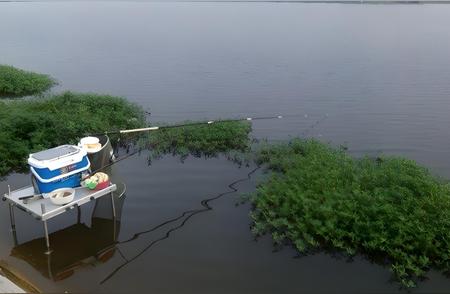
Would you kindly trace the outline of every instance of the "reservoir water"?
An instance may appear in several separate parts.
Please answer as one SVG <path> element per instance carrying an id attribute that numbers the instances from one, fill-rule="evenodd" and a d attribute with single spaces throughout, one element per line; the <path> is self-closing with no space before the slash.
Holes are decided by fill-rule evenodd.
<path id="1" fill-rule="evenodd" d="M 176 122 L 191 119 L 211 119 L 258 115 L 288 115 L 284 120 L 254 121 L 252 137 L 280 140 L 299 135 L 314 137 L 336 145 L 345 144 L 354 156 L 387 154 L 402 155 L 416 160 L 444 178 L 450 178 L 450 17 L 450 5 L 383 5 L 221 2 L 217 3 L 129 2 L 0 2 L 0 63 L 49 74 L 57 78 L 60 84 L 54 91 L 68 90 L 103 93 L 126 97 L 150 110 L 150 122 Z M 144 154 L 119 163 L 114 170 L 127 185 L 127 195 L 122 204 L 118 241 L 123 242 L 115 246 L 101 232 L 108 232 L 109 225 L 90 217 L 94 207 L 83 208 L 82 224 L 76 225 L 76 214 L 70 213 L 50 223 L 51 233 L 69 226 L 67 231 L 50 236 L 59 243 L 58 252 L 67 252 L 48 262 L 33 240 L 43 237 L 41 224 L 20 211 L 16 212 L 19 247 L 14 245 L 9 228 L 8 208 L 3 202 L 0 206 L 0 259 L 43 291 L 96 292 L 216 293 L 383 292 L 398 292 L 398 285 L 391 282 L 389 270 L 359 257 L 352 261 L 323 254 L 296 258 L 296 253 L 288 248 L 274 253 L 269 238 L 255 242 L 249 229 L 249 205 L 235 206 L 240 193 L 252 191 L 262 174 L 259 169 L 249 180 L 237 183 L 238 192 L 228 194 L 210 203 L 214 209 L 191 216 L 184 224 L 182 218 L 152 230 L 156 226 L 193 209 L 201 209 L 200 200 L 231 190 L 227 186 L 235 180 L 245 179 L 253 167 L 239 167 L 224 158 L 206 159 L 189 158 L 185 163 L 169 156 L 148 165 Z M 450 279 L 433 270 L 414 292 L 450 292 Z M 14 189 L 29 183 L 29 175 L 14 174 L 0 182 L 0 193 L 6 192 L 8 182 Z M 125 243 L 137 233 L 139 237 Z"/>

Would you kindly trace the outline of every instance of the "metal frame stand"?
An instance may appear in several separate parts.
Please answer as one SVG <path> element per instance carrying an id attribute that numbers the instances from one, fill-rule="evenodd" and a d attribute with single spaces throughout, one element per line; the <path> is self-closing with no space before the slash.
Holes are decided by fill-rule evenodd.
<path id="1" fill-rule="evenodd" d="M 111 197 L 111 200 L 113 216 L 113 240 L 116 240 L 116 214 L 114 198 L 114 193 L 112 192 L 110 193 Z"/>
<path id="2" fill-rule="evenodd" d="M 14 209 L 13 211 L 14 207 L 12 204 L 9 204 L 10 221 L 11 225 L 11 231 L 13 236 L 14 246 L 17 246 L 18 244 L 16 229 L 15 222 Z"/>
<path id="3" fill-rule="evenodd" d="M 80 206 L 77 205 L 77 223 L 80 224 L 81 222 L 81 210 Z"/>
<path id="4" fill-rule="evenodd" d="M 51 254 L 47 254 L 47 268 L 48 274 L 51 280 L 53 280 L 53 276 L 51 268 Z"/>
<path id="5" fill-rule="evenodd" d="M 45 236 L 46 242 L 47 251 L 45 252 L 43 253 L 47 255 L 51 254 L 52 250 L 50 248 L 49 234 L 48 231 L 47 220 L 44 220 L 43 223 Z M 41 208 L 42 214 L 45 214 L 46 210 L 45 208 L 45 204 L 41 203 Z"/>
<path id="6" fill-rule="evenodd" d="M 47 224 L 47 221 L 43 221 L 44 227 L 45 236 L 46 242 L 47 251 L 46 251 L 43 253 L 48 255 L 51 254 L 52 250 L 50 248 L 49 236 Z"/>
<path id="7" fill-rule="evenodd" d="M 10 219 L 11 231 L 13 236 L 14 246 L 17 246 L 18 244 L 16 229 L 15 220 L 14 209 L 14 205 L 11 203 L 9 203 L 9 209 Z M 8 196 L 11 194 L 10 185 L 8 185 Z"/>
<path id="8" fill-rule="evenodd" d="M 32 186 L 26 187 L 12 192 L 8 184 L 8 195 L 5 194 L 4 200 L 9 200 L 9 209 L 11 230 L 13 238 L 14 244 L 16 247 L 18 244 L 18 240 L 17 236 L 14 210 L 14 206 L 28 213 L 43 222 L 46 249 L 45 254 L 49 256 L 52 252 L 50 245 L 48 225 L 47 223 L 51 218 L 76 207 L 77 209 L 77 222 L 81 223 L 81 210 L 80 206 L 110 193 L 114 224 L 114 241 L 116 237 L 117 227 L 117 219 L 114 192 L 117 188 L 116 184 L 108 186 L 108 191 L 101 192 L 101 191 L 82 192 L 81 196 L 70 206 L 58 208 L 51 206 L 48 208 L 45 203 L 40 202 L 40 209 L 38 204 L 30 207 L 28 203 L 18 201 L 23 194 L 27 195 L 31 192 Z"/>

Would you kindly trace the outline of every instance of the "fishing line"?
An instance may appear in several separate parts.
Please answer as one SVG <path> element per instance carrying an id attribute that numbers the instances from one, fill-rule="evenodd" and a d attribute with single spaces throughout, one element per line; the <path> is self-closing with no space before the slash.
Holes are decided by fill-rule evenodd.
<path id="1" fill-rule="evenodd" d="M 304 130 L 300 135 L 300 137 L 304 137 L 311 131 L 320 124 L 328 118 L 330 116 L 327 114 L 325 114 Z M 306 118 L 309 116 L 305 115 Z"/>
<path id="2" fill-rule="evenodd" d="M 116 247 L 116 249 L 119 253 L 119 254 L 125 261 L 129 261 L 128 260 L 125 256 L 120 249 L 121 248 Z"/>
<path id="3" fill-rule="evenodd" d="M 145 252 L 158 243 L 170 237 L 171 233 L 183 227 L 193 216 L 213 209 L 208 203 L 231 193 L 235 193 L 239 190 L 234 186 L 241 182 L 251 179 L 251 175 L 257 171 L 261 166 L 258 166 L 248 173 L 246 178 L 240 179 L 233 182 L 227 186 L 230 190 L 216 195 L 216 196 L 202 200 L 200 203 L 203 209 L 197 209 L 184 211 L 181 215 L 178 216 L 165 221 L 147 230 L 136 233 L 129 239 L 115 243 L 115 245 L 125 244 L 133 241 L 137 239 L 142 235 L 147 234 L 167 225 L 183 219 L 183 220 L 179 225 L 172 228 L 167 231 L 164 236 L 149 243 L 143 250 L 128 260 L 120 251 L 121 257 L 127 261 L 116 268 L 99 283 L 102 284 L 106 282 L 114 276 L 119 271 L 130 263 L 142 256 Z M 282 118 L 284 116 L 268 116 L 266 117 L 261 117 L 212 121 L 174 125 L 158 127 L 157 126 L 138 129 L 106 132 L 103 134 L 111 134 L 116 133 L 121 134 L 148 131 L 152 131 L 162 129 L 167 129 L 180 127 L 195 126 L 199 125 L 237 121 L 246 121 Z M 314 123 L 301 134 L 305 136 L 308 132 L 319 124 L 328 117 L 328 114 L 323 117 Z M 118 160 L 109 165 L 115 164 L 117 162 L 132 156 L 141 151 L 142 150 L 137 150 Z M 299 116 L 297 115 L 287 115 L 286 117 Z"/>
<path id="4" fill-rule="evenodd" d="M 137 233 L 127 240 L 122 241 L 117 244 L 122 244 L 130 242 L 137 239 L 141 235 L 152 232 L 168 224 L 179 220 L 189 214 L 200 212 L 197 210 L 189 210 L 184 212 L 179 216 L 175 218 L 170 219 L 148 230 Z M 242 180 L 236 181 L 227 186 L 234 191 L 232 191 L 224 194 L 220 194 L 214 198 L 207 199 L 201 202 L 201 205 L 209 210 L 212 209 L 208 206 L 208 202 L 215 199 L 232 192 L 237 192 L 237 189 L 233 190 L 235 188 L 232 186 L 238 183 Z M 123 157 L 99 169 L 94 172 L 101 170 L 132 156 L 142 151 L 143 150 L 139 149 L 130 153 Z M 245 120 L 251 120 L 272 119 L 286 117 L 297 117 L 300 115 L 291 114 L 281 116 L 270 116 L 264 117 L 246 118 Z M 315 127 L 325 120 L 329 116 L 327 114 L 315 122 L 309 127 L 302 132 L 302 136 L 305 136 L 307 132 L 308 132 Z M 196 125 L 205 124 L 205 122 L 198 123 L 194 123 L 190 124 L 178 125 L 167 126 L 166 128 L 171 128 L 185 126 L 191 126 Z M 249 173 L 246 178 L 241 180 L 250 179 L 251 175 L 260 167 L 258 167 Z M 237 120 L 225 120 L 218 121 L 216 122 L 236 121 L 243 120 L 245 119 L 239 119 Z M 129 152 L 129 145 L 127 145 L 127 152 Z M 206 122 L 209 124 L 211 122 Z M 304 116 L 307 117 L 307 114 Z"/>
<path id="5" fill-rule="evenodd" d="M 143 128 L 123 130 L 107 131 L 100 133 L 92 134 L 89 136 L 94 136 L 114 134 L 119 134 L 119 135 L 141 132 L 154 131 L 168 129 L 183 127 L 197 126 L 202 125 L 209 125 L 219 123 L 233 122 L 244 121 L 267 120 L 272 119 L 280 119 L 284 117 L 280 115 L 275 116 L 270 116 L 250 117 L 234 119 L 216 120 L 197 122 L 182 124 L 177 124 L 165 126 L 151 126 Z M 111 166 L 142 151 L 142 148 L 136 151 L 130 153 L 131 144 L 126 144 L 126 151 L 128 154 L 122 158 L 119 158 L 108 164 L 90 173 L 86 178 L 94 174 L 99 171 Z M 114 154 L 118 154 L 118 150 L 121 140 L 120 135 L 117 139 L 116 149 L 112 151 Z M 149 115 L 151 113 L 146 111 Z"/>
<path id="6" fill-rule="evenodd" d="M 244 181 L 250 180 L 252 175 L 261 167 L 257 165 L 257 167 L 250 171 L 245 178 L 239 179 L 233 182 L 228 185 L 229 191 L 223 192 L 213 197 L 202 200 L 200 203 L 204 208 L 203 209 L 189 210 L 184 212 L 179 216 L 168 220 L 148 230 L 140 232 L 135 234 L 130 238 L 124 241 L 116 242 L 116 245 L 124 244 L 136 240 L 140 236 L 156 230 L 161 227 L 167 224 L 172 223 L 183 218 L 185 219 L 179 225 L 172 228 L 167 231 L 164 236 L 155 240 L 150 243 L 142 250 L 136 255 L 129 259 L 123 258 L 127 261 L 116 268 L 107 276 L 99 283 L 102 284 L 106 282 L 114 276 L 118 272 L 127 265 L 135 260 L 156 244 L 170 237 L 171 233 L 183 227 L 187 223 L 189 219 L 196 215 L 213 209 L 209 204 L 209 202 L 216 200 L 228 194 L 235 193 L 239 190 L 234 186 Z"/>
<path id="7" fill-rule="evenodd" d="M 110 163 L 106 165 L 102 166 L 102 167 L 90 172 L 87 176 L 83 177 L 83 180 L 102 170 L 103 170 L 121 161 L 131 157 L 138 153 L 139 153 L 143 150 L 140 148 L 139 149 L 127 154 L 120 157 L 116 159 Z"/>

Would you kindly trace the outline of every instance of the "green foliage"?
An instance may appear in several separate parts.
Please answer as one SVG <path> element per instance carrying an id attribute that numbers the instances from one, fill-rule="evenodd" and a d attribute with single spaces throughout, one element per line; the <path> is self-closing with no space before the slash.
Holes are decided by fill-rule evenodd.
<path id="1" fill-rule="evenodd" d="M 296 139 L 284 144 L 262 146 L 256 152 L 258 163 L 267 165 L 273 172 L 268 181 L 259 186 L 256 193 L 251 197 L 254 207 L 251 216 L 254 222 L 253 231 L 256 235 L 271 233 L 275 244 L 291 243 L 298 251 L 305 253 L 317 249 L 338 250 L 351 255 L 361 253 L 379 261 L 390 264 L 393 274 L 404 287 L 414 287 L 417 280 L 423 277 L 430 268 L 435 268 L 446 272 L 450 271 L 450 187 L 434 177 L 424 168 L 417 165 L 414 161 L 401 158 L 391 157 L 353 159 L 341 149 L 336 149 L 314 140 L 304 140 Z"/>
<path id="2" fill-rule="evenodd" d="M 46 91 L 56 84 L 55 80 L 50 77 L 50 76 L 22 70 L 11 66 L 4 65 L 0 65 L 0 96 L 18 97 L 38 94 L 42 93 Z"/>
<path id="3" fill-rule="evenodd" d="M 182 160 L 191 155 L 198 157 L 204 156 L 207 157 L 215 156 L 219 153 L 226 153 L 232 151 L 244 151 L 249 150 L 249 134 L 251 130 L 251 126 L 249 122 L 233 121 L 226 122 L 217 122 L 213 124 L 203 124 L 174 128 L 163 129 L 153 132 L 148 133 L 141 139 L 140 144 L 151 151 L 150 159 L 159 157 L 164 154 L 171 154 L 175 156 L 180 156 Z M 185 122 L 189 124 L 194 122 Z"/>
<path id="4" fill-rule="evenodd" d="M 83 135 L 91 133 L 99 133 L 112 130 L 144 127 L 145 119 L 142 109 L 122 98 L 102 95 L 66 92 L 62 94 L 38 99 L 16 100 L 5 102 L 0 102 L 0 176 L 13 171 L 26 171 L 26 159 L 30 153 L 68 143 L 76 143 Z M 164 154 L 180 155 L 183 160 L 187 155 L 202 156 L 212 156 L 234 150 L 239 151 L 248 150 L 249 144 L 248 135 L 251 130 L 251 125 L 246 122 L 226 122 L 207 125 L 199 125 L 177 128 L 166 129 L 143 134 L 140 139 L 141 147 L 150 149 L 152 158 L 157 158 Z"/>
<path id="5" fill-rule="evenodd" d="M 145 122 L 143 111 L 137 106 L 129 102 L 123 98 L 104 95 L 88 94 L 81 94 L 66 92 L 62 94 L 39 99 L 17 100 L 5 102 L 0 102 L 0 175 L 4 175 L 14 170 L 21 171 L 26 167 L 26 160 L 29 153 L 68 143 L 76 143 L 79 138 L 88 133 L 105 131 L 113 129 L 142 127 Z"/>

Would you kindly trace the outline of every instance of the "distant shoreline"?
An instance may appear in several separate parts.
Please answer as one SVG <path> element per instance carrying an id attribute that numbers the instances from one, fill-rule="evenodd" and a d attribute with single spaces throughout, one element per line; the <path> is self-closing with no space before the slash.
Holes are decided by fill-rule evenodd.
<path id="1" fill-rule="evenodd" d="M 4 3 L 25 2 L 29 3 L 52 2 L 136 2 L 149 3 L 153 2 L 158 3 L 164 2 L 166 3 L 170 2 L 177 3 L 247 3 L 291 3 L 314 4 L 378 4 L 382 5 L 397 4 L 450 4 L 450 0 L 185 0 L 187 1 L 179 0 L 150 0 L 146 1 L 132 0 L 96 0 L 92 1 L 82 0 L 59 0 L 61 1 L 51 0 L 34 1 L 28 0 L 0 0 L 0 3 Z"/>
<path id="2" fill-rule="evenodd" d="M 209 3 L 207 2 L 238 3 L 253 3 L 251 2 L 258 3 L 298 3 L 315 4 L 319 3 L 326 4 L 450 4 L 450 0 L 441 0 L 443 1 L 435 0 L 418 0 L 420 1 L 412 0 L 357 0 L 215 0 L 194 0 L 190 1 L 172 1 L 175 2 L 202 2 Z M 163 2 L 161 1 L 145 1 L 148 2 Z"/>
<path id="3" fill-rule="evenodd" d="M 450 0 L 441 0 L 443 1 L 435 0 L 418 0 L 420 1 L 412 0 L 360 0 L 362 1 L 354 0 L 220 0 L 214 1 L 204 0 L 206 1 L 200 0 L 194 0 L 192 1 L 173 1 L 176 2 L 238 2 L 236 3 L 243 2 L 249 3 L 253 2 L 257 3 L 259 2 L 274 3 L 301 3 L 312 4 L 317 3 L 330 4 L 328 3 L 335 4 L 450 4 Z"/>

